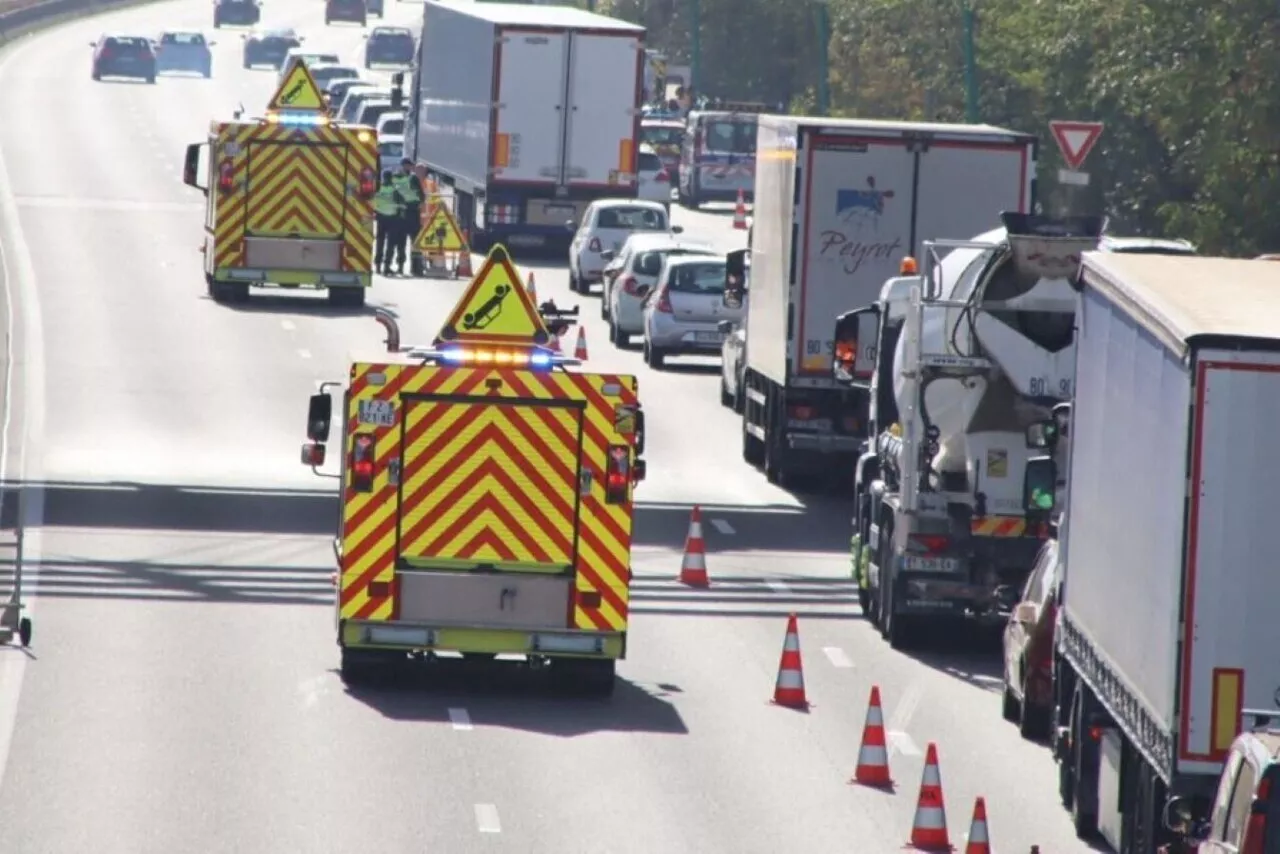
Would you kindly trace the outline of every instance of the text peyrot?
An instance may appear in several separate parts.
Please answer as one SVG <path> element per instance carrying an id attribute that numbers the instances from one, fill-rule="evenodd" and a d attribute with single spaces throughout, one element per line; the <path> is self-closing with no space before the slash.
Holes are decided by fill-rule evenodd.
<path id="1" fill-rule="evenodd" d="M 872 241 L 850 240 L 848 236 L 838 230 L 824 230 L 820 236 L 821 244 L 819 253 L 821 257 L 839 257 L 846 274 L 853 275 L 868 261 L 894 259 L 903 253 L 903 244 L 901 239 L 896 237 L 890 241 Z"/>

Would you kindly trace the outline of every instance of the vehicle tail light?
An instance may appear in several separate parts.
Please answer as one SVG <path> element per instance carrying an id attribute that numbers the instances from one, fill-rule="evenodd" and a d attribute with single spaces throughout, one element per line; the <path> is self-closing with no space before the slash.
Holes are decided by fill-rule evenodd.
<path id="1" fill-rule="evenodd" d="M 374 477 L 374 438 L 371 433 L 358 434 L 354 437 L 351 455 L 351 484 L 354 491 L 361 492 L 368 492 L 372 491 Z"/>
<path id="2" fill-rule="evenodd" d="M 913 534 L 908 536 L 908 550 L 914 554 L 933 555 L 945 553 L 950 545 L 950 539 L 947 535 L 939 534 Z"/>
<path id="3" fill-rule="evenodd" d="M 788 417 L 794 420 L 805 421 L 811 420 L 817 416 L 817 408 L 810 405 L 802 404 L 792 405 L 788 407 Z"/>
<path id="4" fill-rule="evenodd" d="M 219 171 L 218 186 L 220 190 L 225 193 L 232 192 L 235 188 L 233 164 L 231 158 L 224 158 L 219 165 Z"/>
<path id="5" fill-rule="evenodd" d="M 111 47 L 104 47 L 100 54 L 100 59 L 109 59 L 113 57 L 114 52 Z"/>
<path id="6" fill-rule="evenodd" d="M 633 297 L 638 296 L 639 284 L 635 277 L 631 276 L 628 276 L 622 280 L 623 293 Z"/>
<path id="7" fill-rule="evenodd" d="M 1258 786 L 1250 807 L 1250 812 L 1239 854 L 1263 854 L 1267 827 L 1267 815 L 1269 807 L 1271 780 L 1270 776 L 1264 776 Z"/>
<path id="8" fill-rule="evenodd" d="M 609 446 L 608 453 L 608 460 L 605 481 L 606 504 L 621 504 L 627 501 L 632 478 L 629 447 L 623 445 Z"/>
<path id="9" fill-rule="evenodd" d="M 656 306 L 656 310 L 661 313 L 668 314 L 673 314 L 673 308 L 667 293 L 664 289 L 660 294 Z"/>
<path id="10" fill-rule="evenodd" d="M 670 177 L 666 168 L 664 168 L 658 172 L 654 179 L 658 183 L 669 183 Z"/>
<path id="11" fill-rule="evenodd" d="M 593 237 L 588 246 L 589 251 L 598 253 L 598 252 L 602 251 L 602 245 L 597 237 Z"/>
<path id="12" fill-rule="evenodd" d="M 359 194 L 365 198 L 370 198 L 376 193 L 376 182 L 375 175 L 372 169 L 367 167 L 361 171 L 359 179 Z"/>

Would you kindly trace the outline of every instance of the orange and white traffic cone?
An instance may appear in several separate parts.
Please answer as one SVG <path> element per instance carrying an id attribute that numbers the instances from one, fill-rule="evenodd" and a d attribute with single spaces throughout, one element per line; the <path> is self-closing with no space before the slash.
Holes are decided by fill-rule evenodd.
<path id="1" fill-rule="evenodd" d="M 809 705 L 807 701 L 804 684 L 800 646 L 796 614 L 791 614 L 788 619 L 783 649 L 781 656 L 773 700 L 774 704 L 792 708 L 807 709 Z"/>
<path id="2" fill-rule="evenodd" d="M 738 192 L 736 204 L 733 217 L 733 228 L 736 230 L 747 230 L 745 196 L 744 191 L 740 189 Z"/>
<path id="3" fill-rule="evenodd" d="M 700 507 L 696 504 L 692 509 L 690 523 L 686 540 L 679 578 L 680 582 L 686 585 L 696 587 L 709 587 L 709 582 L 705 557 L 705 543 L 702 532 Z M 585 344 L 580 338 L 580 346 L 584 351 L 582 358 L 585 358 Z"/>
<path id="4" fill-rule="evenodd" d="M 928 743 L 926 758 L 909 844 L 917 850 L 930 851 L 952 851 L 949 841 L 936 744 Z"/>
<path id="5" fill-rule="evenodd" d="M 531 301 L 536 308 L 538 304 L 534 273 L 530 271 L 527 282 L 527 291 Z"/>
<path id="6" fill-rule="evenodd" d="M 991 848 L 989 842 L 985 804 L 984 797 L 978 796 L 975 802 L 973 815 L 964 854 L 991 854 Z"/>
<path id="7" fill-rule="evenodd" d="M 892 788 L 893 784 L 888 761 L 888 755 L 879 686 L 872 686 L 854 778 L 855 782 L 869 786 L 881 788 Z"/>
<path id="8" fill-rule="evenodd" d="M 574 359 L 580 361 L 586 361 L 588 357 L 585 335 L 585 329 L 580 325 L 574 352 Z"/>
<path id="9" fill-rule="evenodd" d="M 471 253 L 469 241 L 469 231 L 464 229 L 462 233 L 463 241 L 462 239 L 463 246 L 458 256 L 457 267 L 457 276 L 460 278 L 469 278 L 473 275 L 471 259 Z"/>

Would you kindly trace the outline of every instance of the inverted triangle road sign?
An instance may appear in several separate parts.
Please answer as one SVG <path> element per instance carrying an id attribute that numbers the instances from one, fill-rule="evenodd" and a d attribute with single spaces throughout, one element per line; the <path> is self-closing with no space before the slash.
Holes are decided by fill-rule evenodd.
<path id="1" fill-rule="evenodd" d="M 1078 170 L 1096 143 L 1105 125 L 1101 122 L 1087 122 L 1054 120 L 1050 122 L 1051 130 L 1068 167 L 1073 170 Z"/>

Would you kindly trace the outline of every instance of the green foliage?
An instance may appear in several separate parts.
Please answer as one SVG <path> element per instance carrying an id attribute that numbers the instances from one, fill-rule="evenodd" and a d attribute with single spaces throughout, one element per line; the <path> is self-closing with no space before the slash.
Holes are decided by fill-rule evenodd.
<path id="1" fill-rule="evenodd" d="M 1280 2 L 1276 0 L 1222 0 L 1206 5 L 1177 0 L 972 0 L 977 17 L 976 48 L 981 121 L 1034 133 L 1040 138 L 1041 198 L 1050 210 L 1060 204 L 1056 175 L 1063 165 L 1047 125 L 1050 119 L 1100 120 L 1107 127 L 1086 164 L 1092 183 L 1078 203 L 1110 214 L 1115 232 L 1186 237 L 1208 252 L 1247 255 L 1280 250 L 1280 101 Z M 963 0 L 829 0 L 831 113 L 845 117 L 964 120 Z M 818 69 L 814 2 L 803 0 L 696 0 L 701 8 L 701 92 L 720 97 L 790 103 L 793 112 L 813 112 Z M 665 50 L 676 63 L 691 62 L 691 0 L 597 0 L 597 10 L 645 24 L 650 46 Z"/>

